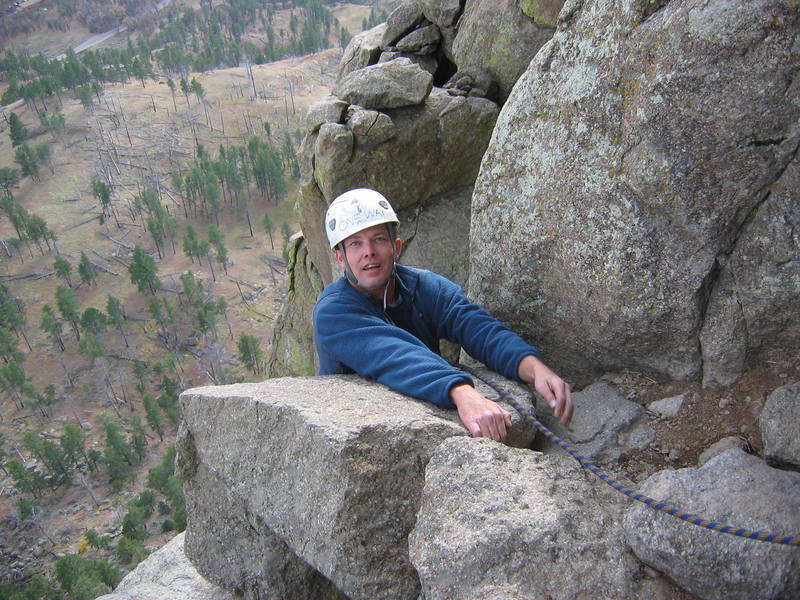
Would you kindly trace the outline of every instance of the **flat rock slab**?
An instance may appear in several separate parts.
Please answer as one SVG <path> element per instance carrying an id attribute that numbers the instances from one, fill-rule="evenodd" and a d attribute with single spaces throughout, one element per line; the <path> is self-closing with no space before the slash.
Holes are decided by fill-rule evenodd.
<path id="1" fill-rule="evenodd" d="M 568 428 L 562 426 L 551 412 L 544 411 L 539 417 L 540 421 L 558 436 L 572 445 L 584 456 L 599 463 L 606 463 L 617 460 L 633 450 L 647 447 L 654 438 L 654 433 L 647 423 L 645 412 L 641 406 L 622 397 L 616 387 L 606 382 L 601 381 L 593 384 L 581 391 L 572 393 L 575 410 L 572 422 Z M 540 437 L 540 445 L 549 452 L 554 446 L 553 442 L 545 442 Z"/>
<path id="2" fill-rule="evenodd" d="M 181 394 L 184 423 L 178 442 L 178 469 L 184 479 L 189 517 L 187 552 L 204 575 L 216 583 L 245 590 L 252 596 L 291 598 L 337 598 L 341 594 L 353 599 L 418 598 L 419 581 L 408 558 L 407 537 L 415 522 L 427 461 L 441 442 L 450 437 L 467 435 L 454 410 L 446 410 L 394 393 L 383 386 L 355 376 L 269 379 L 263 383 L 197 388 Z M 527 445 L 534 433 L 517 415 L 512 438 Z M 283 571 L 306 587 L 296 593 L 279 578 Z M 516 386 L 515 395 L 523 397 L 525 390 Z"/>
<path id="3" fill-rule="evenodd" d="M 719 600 L 800 598 L 800 551 L 796 548 L 746 539 L 702 528 L 635 502 L 627 511 L 624 522 L 628 544 L 641 560 L 669 577 L 683 588 L 704 599 Z M 732 449 L 711 459 L 701 467 L 658 472 L 639 486 L 642 493 L 684 511 L 690 511 L 706 519 L 750 530 L 795 535 L 800 531 L 800 474 L 771 468 L 762 460 L 737 449 Z"/>

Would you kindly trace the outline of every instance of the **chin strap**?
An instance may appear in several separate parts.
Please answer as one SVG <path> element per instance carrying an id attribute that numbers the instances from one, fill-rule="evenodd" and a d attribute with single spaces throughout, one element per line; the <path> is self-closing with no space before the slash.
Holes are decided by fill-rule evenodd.
<path id="1" fill-rule="evenodd" d="M 338 246 L 343 258 L 345 265 L 345 277 L 350 283 L 354 285 L 358 285 L 358 281 L 349 264 L 345 250 L 343 241 Z"/>
<path id="2" fill-rule="evenodd" d="M 393 256 L 393 265 L 390 277 L 387 281 L 384 291 L 383 298 L 383 309 L 385 313 L 387 306 L 387 296 L 389 287 L 391 283 L 395 278 L 396 274 L 396 262 Z"/>

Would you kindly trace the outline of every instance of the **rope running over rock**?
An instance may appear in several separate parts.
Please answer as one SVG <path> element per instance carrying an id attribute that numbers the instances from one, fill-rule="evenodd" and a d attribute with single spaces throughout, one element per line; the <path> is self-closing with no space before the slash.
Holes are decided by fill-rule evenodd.
<path id="1" fill-rule="evenodd" d="M 615 479 L 597 466 L 594 462 L 579 454 L 577 449 L 558 437 L 531 414 L 529 410 L 518 403 L 503 387 L 471 368 L 464 365 L 457 366 L 489 385 L 500 397 L 500 399 L 510 404 L 531 424 L 544 434 L 547 438 L 555 442 L 565 450 L 579 462 L 582 467 L 588 470 L 611 487 L 630 499 L 638 501 L 654 509 L 697 526 L 723 533 L 758 541 L 774 543 L 796 547 L 800 547 L 800 535 L 782 535 L 774 533 L 759 531 L 754 531 L 708 520 L 695 514 L 682 511 L 676 508 L 640 493 Z"/>

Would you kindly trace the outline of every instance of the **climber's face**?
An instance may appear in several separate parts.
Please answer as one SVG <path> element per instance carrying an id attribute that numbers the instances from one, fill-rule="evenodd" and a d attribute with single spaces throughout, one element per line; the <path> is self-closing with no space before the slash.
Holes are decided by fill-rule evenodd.
<path id="1" fill-rule="evenodd" d="M 402 248 L 402 241 L 398 239 L 392 240 L 389 234 L 389 227 L 385 224 L 379 224 L 360 231 L 346 238 L 343 243 L 344 251 L 340 245 L 335 251 L 337 261 L 346 272 L 350 268 L 357 281 L 354 285 L 358 289 L 363 292 L 382 296 L 392 274 L 396 258 L 400 255 Z"/>

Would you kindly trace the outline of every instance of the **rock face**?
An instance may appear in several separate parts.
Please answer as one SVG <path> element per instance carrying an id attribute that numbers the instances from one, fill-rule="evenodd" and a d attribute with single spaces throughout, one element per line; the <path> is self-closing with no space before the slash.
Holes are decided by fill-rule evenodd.
<path id="1" fill-rule="evenodd" d="M 523 13 L 517 0 L 473 0 L 466 3 L 452 47 L 453 61 L 460 67 L 478 65 L 487 71 L 498 84 L 500 96 L 505 101 L 514 85 L 527 68 L 530 61 L 542 45 L 553 36 L 555 25 L 555 18 L 564 2 L 543 2 L 530 15 Z"/>
<path id="2" fill-rule="evenodd" d="M 211 581 L 250 597 L 386 599 L 418 598 L 419 580 L 408 558 L 407 536 L 414 524 L 423 484 L 424 468 L 436 447 L 447 437 L 467 435 L 454 413 L 412 400 L 354 376 L 331 376 L 316 378 L 283 378 L 255 384 L 200 388 L 185 392 L 181 397 L 184 420 L 178 445 L 177 467 L 184 481 L 189 520 L 185 551 L 201 573 Z M 514 444 L 526 447 L 532 441 L 534 430 L 517 416 L 511 437 Z M 518 400 L 525 394 L 518 386 L 508 384 Z"/>
<path id="3" fill-rule="evenodd" d="M 98 600 L 234 600 L 235 596 L 202 578 L 186 557 L 184 550 L 185 533 L 181 533 L 160 549 L 151 555 L 124 578 L 112 593 L 100 596 Z"/>
<path id="4" fill-rule="evenodd" d="M 295 235 L 289 243 L 288 296 L 277 319 L 283 326 L 274 328 L 270 346 L 270 353 L 267 368 L 272 377 L 279 377 L 289 375 L 312 375 L 316 373 L 316 366 L 314 362 L 313 334 L 310 321 L 307 316 L 313 310 L 313 304 L 323 287 L 317 271 L 310 263 L 304 237 Z"/>
<path id="5" fill-rule="evenodd" d="M 762 343 L 773 334 L 788 344 L 800 342 L 800 314 L 793 306 L 800 291 L 798 165 L 800 138 L 799 11 L 787 0 L 654 2 L 568 1 L 560 14 L 558 29 L 515 86 L 500 115 L 472 197 L 470 294 L 514 328 L 540 342 L 551 362 L 576 381 L 587 382 L 603 371 L 630 368 L 686 377 L 702 373 L 707 384 L 728 383 L 740 373 L 745 351 Z"/>
<path id="6" fill-rule="evenodd" d="M 628 544 L 641 560 L 664 573 L 683 588 L 707 600 L 766 598 L 797 598 L 800 594 L 800 552 L 774 544 L 756 542 L 703 529 L 636 503 L 627 512 L 624 522 Z M 640 488 L 643 493 L 716 521 L 750 529 L 791 535 L 800 529 L 800 474 L 771 469 L 759 459 L 733 448 L 712 459 L 700 468 L 660 472 L 648 479 Z"/>

